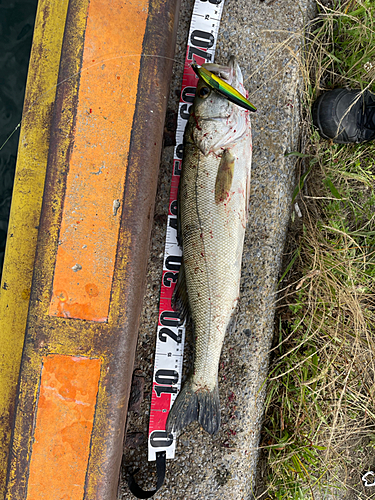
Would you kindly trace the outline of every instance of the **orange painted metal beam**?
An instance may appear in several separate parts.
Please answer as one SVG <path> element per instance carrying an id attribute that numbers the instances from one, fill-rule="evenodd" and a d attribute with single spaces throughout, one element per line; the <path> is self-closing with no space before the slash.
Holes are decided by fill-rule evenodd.
<path id="1" fill-rule="evenodd" d="M 33 435 L 33 444 L 29 470 L 27 493 L 27 499 L 58 498 L 75 499 L 82 499 L 84 494 L 85 478 L 90 449 L 90 440 L 92 431 L 100 377 L 101 360 L 82 357 L 55 355 L 43 357 L 35 427 Z"/>
<path id="2" fill-rule="evenodd" d="M 148 0 L 140 0 L 123 4 L 123 0 L 98 0 L 90 2 L 85 33 L 85 42 L 75 118 L 74 142 L 69 161 L 65 196 L 54 275 L 53 293 L 50 309 L 51 315 L 107 322 L 121 211 L 120 205 L 123 195 L 132 126 L 136 100 L 142 50 L 148 11 Z"/>
<path id="3" fill-rule="evenodd" d="M 122 444 L 148 255 L 148 251 L 171 66 L 174 50 L 179 2 L 148 0 L 70 0 L 63 44 L 58 88 L 55 102 L 46 179 L 19 387 L 10 463 L 8 469 L 6 499 L 36 499 L 62 498 L 107 500 L 116 498 L 122 452 Z"/>

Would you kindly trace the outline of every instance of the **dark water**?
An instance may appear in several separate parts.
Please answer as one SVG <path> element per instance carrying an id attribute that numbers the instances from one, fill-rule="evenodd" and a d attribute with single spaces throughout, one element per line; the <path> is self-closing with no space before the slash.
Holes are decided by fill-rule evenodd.
<path id="1" fill-rule="evenodd" d="M 21 119 L 27 73 L 37 4 L 37 0 L 0 0 L 0 277 L 2 269 L 6 237 L 17 152 L 19 133 L 19 129 L 3 147 L 4 142 L 13 131 Z"/>

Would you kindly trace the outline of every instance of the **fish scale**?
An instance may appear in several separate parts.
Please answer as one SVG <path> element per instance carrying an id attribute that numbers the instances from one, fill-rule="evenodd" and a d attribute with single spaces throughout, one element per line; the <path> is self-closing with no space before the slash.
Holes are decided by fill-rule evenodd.
<path id="1" fill-rule="evenodd" d="M 207 89 L 201 90 L 205 83 L 200 80 L 197 87 L 197 93 L 184 137 L 184 154 L 179 199 L 184 271 L 182 275 L 185 281 L 190 312 L 194 328 L 195 344 L 195 357 L 193 370 L 173 405 L 167 423 L 167 430 L 181 431 L 190 421 L 198 420 L 209 433 L 216 433 L 220 425 L 220 406 L 218 392 L 218 366 L 225 334 L 238 301 L 243 245 L 247 216 L 251 162 L 251 129 L 248 111 L 240 108 L 212 90 L 206 95 Z M 245 92 L 242 85 L 242 73 L 232 57 L 224 71 L 231 69 L 232 83 L 240 91 Z M 179 280 L 177 294 L 183 285 Z"/>

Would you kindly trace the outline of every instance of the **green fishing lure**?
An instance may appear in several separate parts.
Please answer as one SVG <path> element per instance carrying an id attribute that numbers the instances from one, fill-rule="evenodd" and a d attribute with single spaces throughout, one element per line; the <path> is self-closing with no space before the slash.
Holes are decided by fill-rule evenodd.
<path id="1" fill-rule="evenodd" d="M 210 71 L 203 67 L 199 67 L 195 62 L 191 66 L 192 68 L 198 76 L 200 78 L 210 87 L 226 98 L 230 101 L 250 111 L 254 112 L 258 109 L 239 92 L 233 87 Z"/>

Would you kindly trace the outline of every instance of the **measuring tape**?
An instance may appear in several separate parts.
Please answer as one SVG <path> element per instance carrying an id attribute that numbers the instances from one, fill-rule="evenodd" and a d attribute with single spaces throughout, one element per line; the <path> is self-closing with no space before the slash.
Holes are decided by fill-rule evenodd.
<path id="1" fill-rule="evenodd" d="M 177 193 L 181 172 L 183 152 L 183 137 L 186 124 L 189 117 L 189 110 L 194 100 L 198 80 L 191 66 L 195 60 L 199 66 L 206 62 L 213 62 L 218 32 L 223 8 L 224 0 L 195 0 L 189 32 L 187 50 L 185 60 L 181 95 L 180 99 L 176 135 L 176 144 L 174 155 L 166 238 L 160 298 L 156 345 L 150 414 L 148 442 L 148 461 L 155 461 L 160 452 L 165 452 L 166 458 L 170 459 L 175 457 L 176 434 L 165 432 L 166 421 L 171 407 L 181 387 L 182 370 L 185 335 L 185 325 L 180 325 L 179 315 L 171 306 L 172 297 L 182 260 L 182 252 L 177 240 Z"/>

